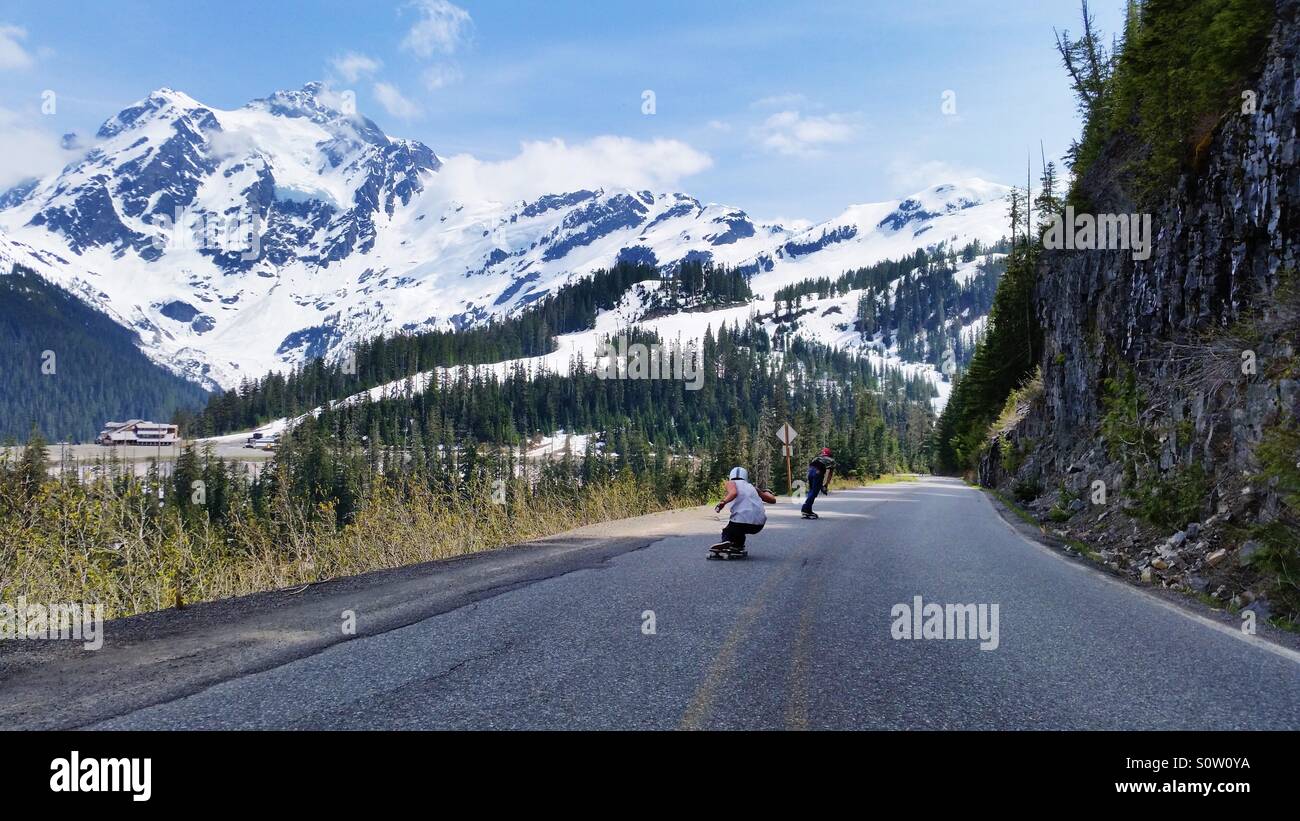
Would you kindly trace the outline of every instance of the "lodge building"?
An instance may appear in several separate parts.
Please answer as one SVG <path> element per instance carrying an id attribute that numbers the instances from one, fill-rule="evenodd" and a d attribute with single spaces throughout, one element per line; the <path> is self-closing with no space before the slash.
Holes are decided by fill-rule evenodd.
<path id="1" fill-rule="evenodd" d="M 100 432 L 96 442 L 102 445 L 132 445 L 169 446 L 179 443 L 178 425 L 153 422 L 135 419 L 124 422 L 108 422 L 106 428 Z"/>

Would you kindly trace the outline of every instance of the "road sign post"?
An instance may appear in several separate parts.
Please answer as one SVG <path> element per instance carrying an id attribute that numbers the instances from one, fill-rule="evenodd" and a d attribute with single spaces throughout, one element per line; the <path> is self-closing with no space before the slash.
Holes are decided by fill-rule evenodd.
<path id="1" fill-rule="evenodd" d="M 793 488 L 791 460 L 793 442 L 797 437 L 797 433 L 787 421 L 777 432 L 777 438 L 782 443 L 787 467 L 787 493 Z"/>

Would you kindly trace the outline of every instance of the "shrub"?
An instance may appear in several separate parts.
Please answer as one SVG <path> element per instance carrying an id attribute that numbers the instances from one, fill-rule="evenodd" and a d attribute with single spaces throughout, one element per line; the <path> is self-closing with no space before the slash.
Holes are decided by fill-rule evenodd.
<path id="1" fill-rule="evenodd" d="M 1169 475 L 1145 481 L 1135 488 L 1133 494 L 1138 502 L 1137 514 L 1151 523 L 1171 530 L 1184 528 L 1188 523 L 1199 519 L 1204 502 L 1209 493 L 1209 476 L 1200 463 L 1192 463 L 1172 471 Z"/>
<path id="2" fill-rule="evenodd" d="M 1015 483 L 1012 489 L 1013 495 L 1018 502 L 1026 503 L 1038 497 L 1042 492 L 1042 486 L 1038 479 L 1036 477 L 1019 480 Z"/>
<path id="3" fill-rule="evenodd" d="M 1293 427 L 1278 425 L 1267 432 L 1257 451 L 1263 469 L 1262 476 L 1278 495 L 1281 507 L 1276 517 L 1255 527 L 1250 534 L 1264 546 L 1253 559 L 1255 566 L 1266 572 L 1270 579 L 1270 596 L 1286 611 L 1285 618 L 1291 622 L 1300 622 L 1300 432 Z"/>
<path id="4" fill-rule="evenodd" d="M 1101 432 L 1111 458 L 1122 462 L 1127 484 L 1133 484 L 1136 480 L 1140 469 L 1151 462 L 1156 443 L 1154 436 L 1143 425 L 1140 416 L 1145 399 L 1137 384 L 1135 373 L 1129 368 L 1121 366 L 1117 375 L 1106 379 L 1103 385 Z"/>

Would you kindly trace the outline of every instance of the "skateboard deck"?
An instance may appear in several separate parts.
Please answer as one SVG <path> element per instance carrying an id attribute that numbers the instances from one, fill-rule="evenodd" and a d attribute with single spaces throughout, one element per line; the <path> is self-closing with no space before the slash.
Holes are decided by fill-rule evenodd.
<path id="1" fill-rule="evenodd" d="M 720 542 L 709 547 L 709 554 L 705 557 L 710 560 L 719 559 L 736 559 L 748 557 L 747 551 L 742 549 L 737 552 L 731 542 Z"/>

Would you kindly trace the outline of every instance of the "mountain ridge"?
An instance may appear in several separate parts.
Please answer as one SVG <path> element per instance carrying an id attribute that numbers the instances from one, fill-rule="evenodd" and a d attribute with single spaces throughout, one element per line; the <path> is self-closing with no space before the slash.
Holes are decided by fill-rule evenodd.
<path id="1" fill-rule="evenodd" d="M 943 242 L 994 241 L 1002 235 L 1004 186 L 975 179 L 934 186 L 899 200 L 849 206 L 839 217 L 800 230 L 753 220 L 742 208 L 700 201 L 684 193 L 612 188 L 578 188 L 508 203 L 453 199 L 437 187 L 444 160 L 423 143 L 388 136 L 371 121 L 340 108 L 346 101 L 322 83 L 310 83 L 298 90 L 276 92 L 229 111 L 206 106 L 180 91 L 161 88 L 105 121 L 87 154 L 51 177 L 18 186 L 0 198 L 0 254 L 73 292 L 137 333 L 152 360 L 212 390 L 319 357 L 338 358 L 348 345 L 378 333 L 467 327 L 517 312 L 570 280 L 624 260 L 668 269 L 684 261 L 734 267 L 749 276 L 760 294 L 811 276 L 832 275 Z M 188 216 L 205 241 L 188 243 Z"/>

